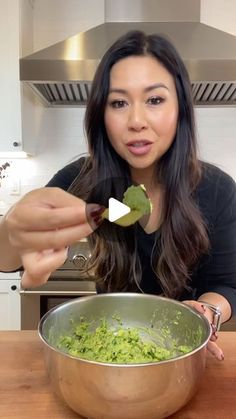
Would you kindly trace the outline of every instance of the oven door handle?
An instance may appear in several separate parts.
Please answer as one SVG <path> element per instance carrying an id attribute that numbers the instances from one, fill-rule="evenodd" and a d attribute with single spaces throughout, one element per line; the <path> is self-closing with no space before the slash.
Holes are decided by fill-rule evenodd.
<path id="1" fill-rule="evenodd" d="M 90 291 L 86 290 L 82 291 L 83 290 L 77 291 L 67 291 L 59 290 L 61 291 L 47 290 L 49 291 L 45 290 L 20 290 L 20 294 L 23 295 L 36 295 L 34 294 L 43 295 L 84 295 L 92 295 L 96 294 L 96 291 Z"/>

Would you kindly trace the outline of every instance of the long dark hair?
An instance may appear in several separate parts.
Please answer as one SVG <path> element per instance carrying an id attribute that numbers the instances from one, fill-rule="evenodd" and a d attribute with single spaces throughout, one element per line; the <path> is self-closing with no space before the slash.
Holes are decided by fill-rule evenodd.
<path id="1" fill-rule="evenodd" d="M 104 114 L 109 90 L 110 72 L 113 65 L 121 59 L 131 56 L 151 56 L 156 58 L 167 70 L 173 77 L 177 94 L 179 111 L 177 128 L 174 140 L 170 148 L 156 164 L 156 175 L 164 190 L 161 232 L 160 239 L 156 241 L 150 260 L 155 271 L 164 295 L 177 299 L 189 284 L 189 280 L 192 269 L 202 254 L 208 252 L 209 242 L 206 226 L 194 199 L 194 193 L 201 178 L 201 164 L 197 157 L 194 116 L 191 87 L 187 71 L 178 53 L 172 44 L 164 37 L 156 34 L 147 35 L 139 31 L 131 31 L 116 41 L 107 51 L 101 61 L 96 72 L 92 86 L 85 117 L 85 126 L 90 156 L 86 161 L 78 178 L 72 186 L 71 191 L 90 202 L 96 202 L 107 206 L 109 197 L 114 196 L 118 199 L 122 199 L 122 193 L 131 182 L 129 168 L 127 164 L 116 152 L 111 145 L 106 132 L 104 121 Z M 91 261 L 97 275 L 100 288 L 105 291 L 116 291 L 135 290 L 139 288 L 142 274 L 137 248 L 137 227 L 122 228 L 105 221 L 91 237 L 92 249 Z"/>

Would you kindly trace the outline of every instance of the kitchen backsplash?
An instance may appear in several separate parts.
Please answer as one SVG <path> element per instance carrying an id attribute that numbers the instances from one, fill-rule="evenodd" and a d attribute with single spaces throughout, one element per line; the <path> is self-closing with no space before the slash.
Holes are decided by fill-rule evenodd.
<path id="1" fill-rule="evenodd" d="M 41 119 L 38 125 L 37 137 L 37 147 L 35 157 L 24 159 L 12 159 L 8 175 L 3 181 L 0 190 L 0 214 L 3 213 L 24 194 L 32 189 L 44 186 L 54 173 L 68 163 L 87 150 L 83 128 L 84 108 L 43 108 L 41 115 Z M 199 140 L 199 151 L 202 158 L 217 165 L 236 179 L 236 168 L 235 164 L 236 146 L 236 108 L 197 108 L 196 113 L 197 129 Z M 5 163 L 6 159 L 0 159 L 0 165 Z"/>
<path id="2" fill-rule="evenodd" d="M 235 163 L 236 151 L 236 106 L 229 108 L 225 107 L 221 108 L 217 107 L 203 108 L 196 108 L 196 117 L 198 137 L 200 155 L 203 159 L 215 164 L 228 173 L 236 180 L 236 167 Z"/>
<path id="3" fill-rule="evenodd" d="M 0 189 L 0 214 L 3 213 L 24 194 L 31 190 L 45 185 L 48 181 L 58 170 L 81 154 L 87 150 L 83 128 L 83 121 L 85 109 L 81 108 L 64 109 L 44 108 L 40 120 L 38 124 L 36 156 L 23 159 L 8 159 L 10 166 L 6 172 L 6 176 L 3 180 Z M 6 162 L 6 159 L 0 159 L 0 166 Z"/>

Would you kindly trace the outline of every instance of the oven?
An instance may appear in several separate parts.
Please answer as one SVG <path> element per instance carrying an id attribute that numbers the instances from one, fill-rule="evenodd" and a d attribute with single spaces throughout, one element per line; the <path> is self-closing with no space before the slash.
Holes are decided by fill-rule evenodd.
<path id="1" fill-rule="evenodd" d="M 52 308 L 71 299 L 96 294 L 95 280 L 94 276 L 82 275 L 81 271 L 90 256 L 90 251 L 89 246 L 86 240 L 77 243 L 69 248 L 67 259 L 63 265 L 57 270 L 51 274 L 47 283 L 42 286 L 35 288 L 20 289 L 21 307 L 21 329 L 23 330 L 30 329 L 28 330 L 37 329 L 39 321 L 44 314 Z"/>

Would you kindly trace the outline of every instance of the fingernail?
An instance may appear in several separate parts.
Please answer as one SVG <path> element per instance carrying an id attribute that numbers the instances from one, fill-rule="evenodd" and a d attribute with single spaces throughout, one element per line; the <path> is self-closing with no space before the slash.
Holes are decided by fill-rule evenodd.
<path id="1" fill-rule="evenodd" d="M 97 207 L 90 212 L 90 215 L 93 217 L 99 216 L 100 215 L 104 212 L 105 208 L 104 206 L 99 206 Z"/>
<path id="2" fill-rule="evenodd" d="M 96 215 L 95 218 L 93 215 L 92 218 L 93 220 L 96 225 L 98 226 L 102 223 L 103 219 L 100 215 Z"/>
<path id="3" fill-rule="evenodd" d="M 210 340 L 213 342 L 216 342 L 218 338 L 218 335 L 216 333 L 212 333 Z"/>

